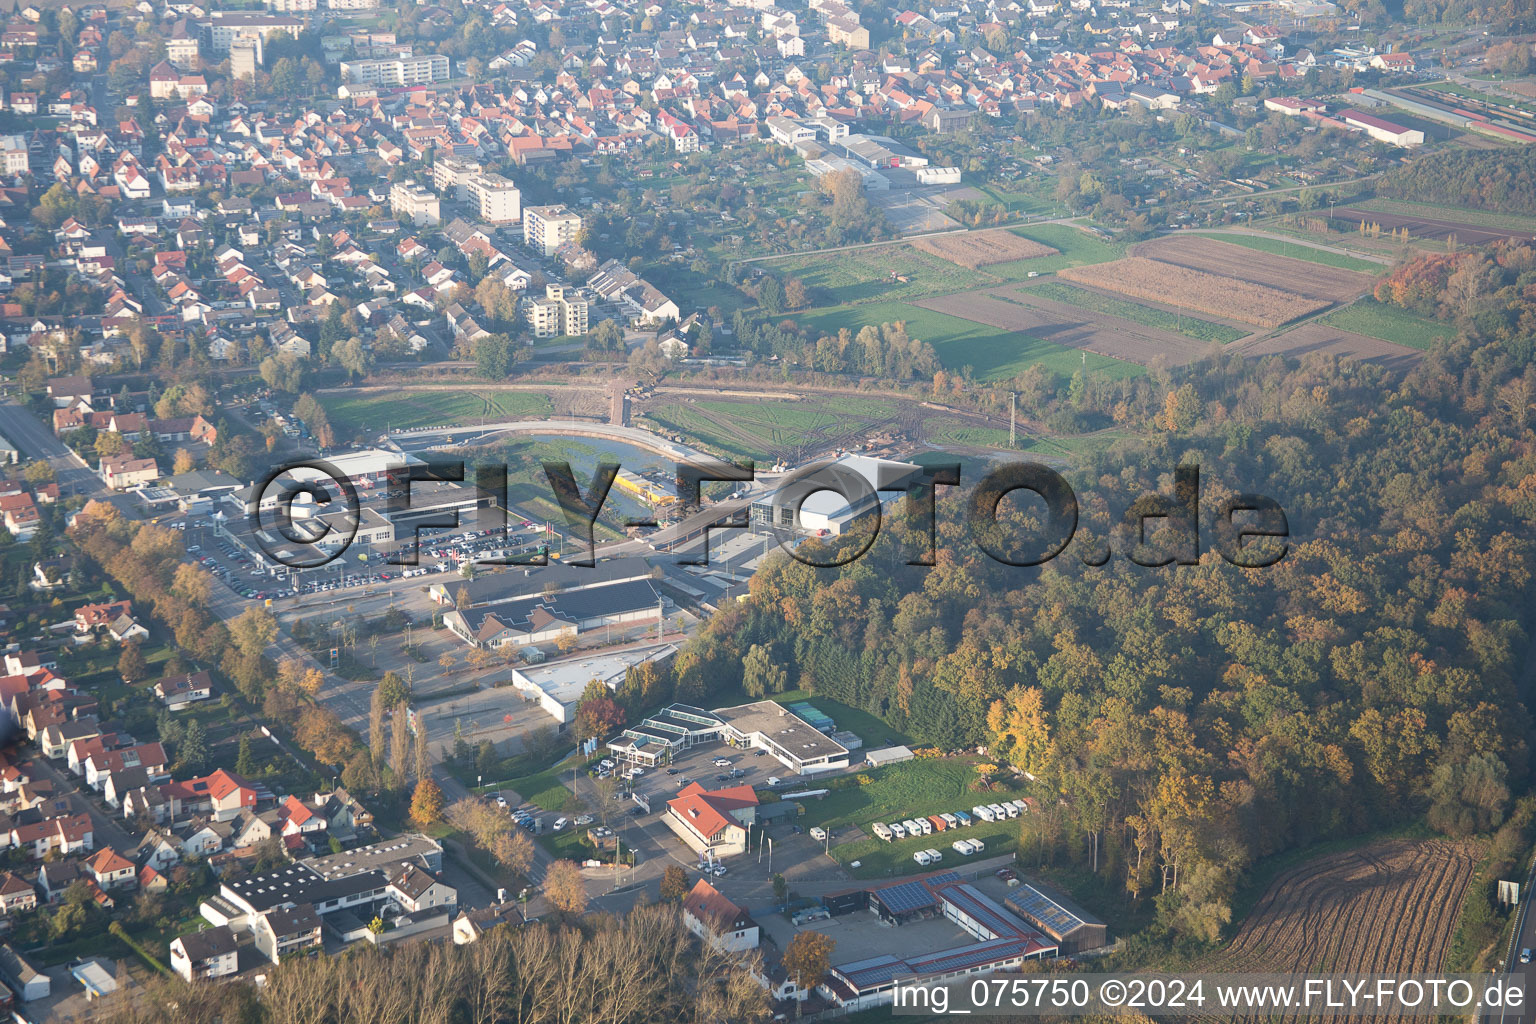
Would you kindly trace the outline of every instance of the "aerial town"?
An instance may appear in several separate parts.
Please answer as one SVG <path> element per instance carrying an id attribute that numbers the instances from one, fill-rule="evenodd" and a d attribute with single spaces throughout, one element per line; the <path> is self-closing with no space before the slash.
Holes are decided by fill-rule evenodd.
<path id="1" fill-rule="evenodd" d="M 869 1022 L 975 982 L 1166 970 L 1478 975 L 1524 985 L 1536 943 L 1532 580 L 1536 549 L 1536 15 L 1492 0 L 967 0 L 911 6 L 820 0 L 114 1 L 4 3 L 0 64 L 0 1003 L 16 1022 Z"/>

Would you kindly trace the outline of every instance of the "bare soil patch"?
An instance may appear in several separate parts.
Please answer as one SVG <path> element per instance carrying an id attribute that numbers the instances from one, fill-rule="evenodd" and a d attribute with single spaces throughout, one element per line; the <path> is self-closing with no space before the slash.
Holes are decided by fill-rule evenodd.
<path id="1" fill-rule="evenodd" d="M 973 269 L 992 264 L 1037 258 L 1058 253 L 1056 249 L 1013 233 L 1005 229 L 989 230 L 918 238 L 912 241 L 913 247 L 968 269 Z"/>
<path id="2" fill-rule="evenodd" d="M 1225 242 L 1211 237 L 1190 234 L 1166 236 L 1138 244 L 1131 250 L 1132 254 L 1204 272 L 1242 280 L 1310 298 L 1335 302 L 1347 302 L 1371 290 L 1375 281 L 1371 275 L 1278 255 Z"/>
<path id="3" fill-rule="evenodd" d="M 1132 297 L 1170 304 L 1214 316 L 1229 317 L 1260 326 L 1276 327 L 1324 308 L 1329 302 L 1249 281 L 1143 257 L 1135 256 L 1109 263 L 1069 268 L 1059 271 L 1060 277 Z"/>

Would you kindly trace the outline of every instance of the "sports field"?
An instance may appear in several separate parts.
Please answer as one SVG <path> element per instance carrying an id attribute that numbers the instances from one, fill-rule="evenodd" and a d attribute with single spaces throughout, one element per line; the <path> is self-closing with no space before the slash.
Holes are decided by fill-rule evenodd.
<path id="1" fill-rule="evenodd" d="M 367 393 L 348 395 L 329 393 L 318 396 L 339 438 L 369 436 L 390 431 L 425 427 L 452 426 L 519 419 L 549 417 L 552 412 L 552 403 L 547 395 L 536 392 L 487 389 L 475 390 Z"/>

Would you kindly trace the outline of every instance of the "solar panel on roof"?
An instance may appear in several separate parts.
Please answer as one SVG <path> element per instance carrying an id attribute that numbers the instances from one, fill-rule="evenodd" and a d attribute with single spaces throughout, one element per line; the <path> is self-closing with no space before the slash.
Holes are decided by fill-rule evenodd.
<path id="1" fill-rule="evenodd" d="M 1035 918 L 1059 934 L 1064 935 L 1083 925 L 1084 921 L 1064 908 L 1057 902 L 1031 886 L 1025 885 L 1006 898 L 1006 903 Z"/>

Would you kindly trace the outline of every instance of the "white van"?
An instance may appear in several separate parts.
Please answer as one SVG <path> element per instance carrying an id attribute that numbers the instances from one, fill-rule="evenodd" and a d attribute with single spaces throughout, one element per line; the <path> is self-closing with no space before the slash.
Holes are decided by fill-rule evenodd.
<path id="1" fill-rule="evenodd" d="M 552 824 L 552 830 L 557 832 L 563 830 L 568 823 L 568 819 L 564 817 L 560 817 Z"/>

